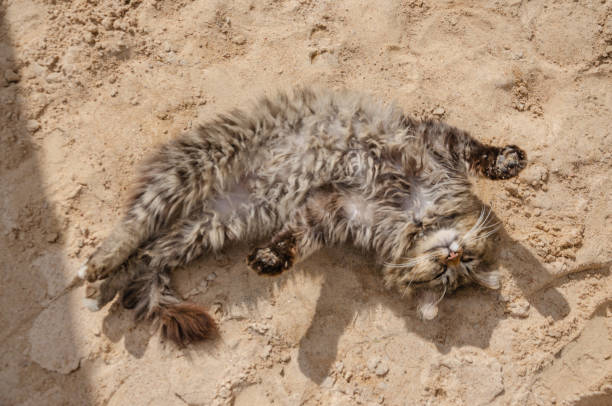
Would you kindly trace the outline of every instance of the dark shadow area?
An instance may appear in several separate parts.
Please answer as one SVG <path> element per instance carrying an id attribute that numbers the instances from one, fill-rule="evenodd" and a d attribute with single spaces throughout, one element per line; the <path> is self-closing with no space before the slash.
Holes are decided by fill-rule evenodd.
<path id="1" fill-rule="evenodd" d="M 76 364 L 64 363 L 55 356 L 58 352 L 78 354 L 73 327 L 74 318 L 63 288 L 70 284 L 64 273 L 62 226 L 51 201 L 46 197 L 44 178 L 41 172 L 41 157 L 40 140 L 46 133 L 37 120 L 38 116 L 28 108 L 32 87 L 22 75 L 28 62 L 16 51 L 15 38 L 23 27 L 9 25 L 6 19 L 9 7 L 13 8 L 11 15 L 20 7 L 19 2 L 0 2 L 0 254 L 3 270 L 0 275 L 0 340 L 2 344 L 0 352 L 0 404 L 7 405 L 21 404 L 78 405 L 91 404 L 89 383 L 86 372 L 67 374 L 72 367 L 79 367 L 78 355 L 75 355 Z M 51 331 L 44 329 L 49 323 L 47 315 L 57 321 Z"/>
<path id="2" fill-rule="evenodd" d="M 505 305 L 500 299 L 498 292 L 472 285 L 460 288 L 445 298 L 440 304 L 438 317 L 431 321 L 420 320 L 417 315 L 414 300 L 401 298 L 396 292 L 372 291 L 382 283 L 373 263 L 370 272 L 360 272 L 358 276 L 361 287 L 357 292 L 353 289 L 347 289 L 343 275 L 348 271 L 342 271 L 326 275 L 312 323 L 300 343 L 299 354 L 299 363 L 301 371 L 319 385 L 327 375 L 337 356 L 338 341 L 353 318 L 353 314 L 365 311 L 379 305 L 392 310 L 394 314 L 404 319 L 406 329 L 435 344 L 440 353 L 446 354 L 454 347 L 472 346 L 480 348 L 487 348 L 494 330 L 500 321 L 507 317 Z M 499 250 L 496 263 L 490 264 L 491 268 L 502 266 L 509 271 L 511 280 L 516 283 L 532 306 L 545 317 L 561 320 L 570 313 L 569 303 L 554 286 L 554 282 L 561 284 L 566 277 L 556 280 L 527 248 L 510 238 L 504 230 L 500 230 L 495 237 Z M 352 312 L 339 311 L 337 297 L 351 297 Z"/>
<path id="3" fill-rule="evenodd" d="M 305 262 L 303 267 L 316 270 L 309 275 L 324 280 L 311 324 L 300 341 L 298 360 L 301 371 L 313 381 L 320 384 L 328 374 L 338 352 L 338 341 L 356 315 L 373 309 L 378 306 L 391 309 L 394 314 L 404 320 L 406 329 L 435 344 L 439 352 L 445 354 L 455 347 L 471 346 L 486 349 L 493 333 L 499 322 L 507 317 L 505 303 L 499 298 L 499 292 L 472 285 L 461 288 L 449 295 L 441 302 L 438 317 L 431 321 L 420 320 L 416 312 L 416 302 L 411 299 L 404 299 L 397 292 L 384 290 L 381 278 L 371 255 L 363 255 L 348 247 L 339 247 L 326 250 Z M 554 320 L 561 320 L 571 312 L 568 302 L 555 287 L 567 281 L 567 276 L 553 276 L 527 248 L 513 239 L 501 228 L 494 237 L 497 249 L 496 262 L 489 266 L 493 269 L 500 267 L 506 270 L 510 278 L 508 282 L 516 284 L 535 311 Z M 254 308 L 256 298 L 267 299 L 271 292 L 264 287 L 276 284 L 281 287 L 292 278 L 291 273 L 272 279 L 258 277 L 243 265 L 245 274 L 237 277 L 253 280 L 246 284 L 257 291 L 226 293 L 232 289 L 231 281 L 225 281 L 230 286 L 223 286 L 223 280 L 218 281 L 219 289 L 212 288 L 192 300 L 209 307 L 217 301 Z M 132 312 L 121 310 L 119 304 L 114 304 L 104 321 L 104 332 L 114 343 L 125 337 L 125 348 L 136 357 L 142 357 L 154 330 L 148 322 L 134 325 Z M 214 271 L 221 275 L 227 271 L 211 258 L 204 258 L 175 274 L 181 292 L 180 279 L 204 280 L 207 272 Z M 241 263 L 247 252 L 244 248 L 233 248 L 229 251 L 233 264 Z M 320 269 L 316 266 L 326 257 L 337 264 L 331 273 Z M 211 349 L 211 343 L 195 345 L 198 350 Z M 228 278 L 236 278 L 235 266 Z M 357 286 L 346 282 L 357 279 Z M 491 221 L 500 223 L 493 213 Z M 351 269 L 366 268 L 365 272 Z M 346 256 L 346 250 L 353 252 Z M 604 269 L 595 272 L 608 271 Z"/>
<path id="4" fill-rule="evenodd" d="M 604 393 L 591 395 L 583 398 L 572 405 L 576 406 L 608 406 L 612 404 L 612 392 Z"/>
<path id="5" fill-rule="evenodd" d="M 304 267 L 313 270 L 308 272 L 308 277 L 324 279 L 311 324 L 299 343 L 298 361 L 301 371 L 319 385 L 328 374 L 337 357 L 339 339 L 357 314 L 370 311 L 378 306 L 389 309 L 404 320 L 406 329 L 435 344 L 439 352 L 445 354 L 455 347 L 471 346 L 486 349 L 494 330 L 500 321 L 509 316 L 498 292 L 473 285 L 464 287 L 446 296 L 441 303 L 438 317 L 431 321 L 420 320 L 416 312 L 416 304 L 413 299 L 403 298 L 396 291 L 388 291 L 383 288 L 381 277 L 371 255 L 362 254 L 349 247 L 338 247 L 324 250 L 304 263 Z M 226 305 L 244 305 L 252 310 L 256 305 L 256 301 L 270 298 L 270 287 L 274 285 L 281 287 L 294 277 L 291 272 L 277 278 L 261 278 L 242 264 L 248 250 L 243 247 L 229 249 L 232 267 L 229 273 L 212 258 L 204 258 L 173 275 L 180 293 L 186 291 L 188 285 L 198 284 L 205 280 L 207 273 L 216 272 L 220 277 L 206 292 L 189 299 L 206 306 L 222 302 Z M 501 266 L 506 269 L 512 282 L 518 286 L 534 309 L 544 316 L 559 320 L 567 316 L 570 310 L 568 302 L 555 287 L 568 278 L 555 279 L 526 247 L 515 241 L 502 229 L 494 237 L 499 250 L 496 263 L 490 265 L 491 269 Z M 134 324 L 132 312 L 123 309 L 115 302 L 104 321 L 104 332 L 114 343 L 124 337 L 126 349 L 136 358 L 143 355 L 155 329 L 150 323 Z M 208 351 L 216 347 L 213 342 L 194 345 L 194 351 Z M 245 289 L 245 285 L 233 284 L 235 278 L 246 278 L 249 291 L 240 292 L 235 289 Z M 328 262 L 334 264 L 332 273 L 319 265 Z M 186 283 L 187 278 L 194 283 Z"/>
<path id="6" fill-rule="evenodd" d="M 475 286 L 466 286 L 447 296 L 441 303 L 438 317 L 431 321 L 422 321 L 417 317 L 414 300 L 401 300 L 400 295 L 394 292 L 379 291 L 359 300 L 360 295 L 353 291 L 344 291 L 342 278 L 327 275 L 317 305 L 317 309 L 311 325 L 300 344 L 299 360 L 301 370 L 315 382 L 320 383 L 327 375 L 337 355 L 337 342 L 352 319 L 336 317 L 330 322 L 330 315 L 336 314 L 336 297 L 341 296 L 354 296 L 355 312 L 365 311 L 364 306 L 383 305 L 405 320 L 406 328 L 433 343 L 441 353 L 448 353 L 453 347 L 472 346 L 480 348 L 487 348 L 492 334 L 499 321 L 507 317 L 504 303 L 500 300 L 498 292 Z M 497 263 L 491 264 L 492 268 L 502 266 L 509 271 L 511 280 L 519 287 L 530 304 L 545 317 L 549 316 L 556 320 L 564 319 L 570 312 L 569 303 L 554 286 L 567 280 L 567 275 L 556 280 L 527 248 L 515 241 L 502 228 L 495 237 L 503 255 L 498 255 Z M 373 284 L 380 283 L 380 277 L 373 271 L 359 276 L 363 286 L 363 292 L 371 292 Z M 596 272 L 607 271 L 603 269 Z"/>

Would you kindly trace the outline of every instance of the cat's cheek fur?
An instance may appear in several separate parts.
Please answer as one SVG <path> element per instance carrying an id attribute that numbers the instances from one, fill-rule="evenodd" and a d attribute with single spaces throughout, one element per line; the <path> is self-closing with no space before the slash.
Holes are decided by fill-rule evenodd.
<path id="1" fill-rule="evenodd" d="M 432 320 L 436 318 L 438 314 L 438 304 L 439 298 L 432 290 L 427 290 L 422 292 L 418 301 L 417 312 L 421 319 L 428 321 Z"/>
<path id="2" fill-rule="evenodd" d="M 485 272 L 476 272 L 472 274 L 472 277 L 476 283 L 489 289 L 496 290 L 501 287 L 501 278 L 500 273 L 496 270 Z"/>

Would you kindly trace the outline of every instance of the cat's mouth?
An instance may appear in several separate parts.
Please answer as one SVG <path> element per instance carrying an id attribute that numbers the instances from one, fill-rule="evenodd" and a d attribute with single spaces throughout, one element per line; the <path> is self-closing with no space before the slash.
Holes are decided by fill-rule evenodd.
<path id="1" fill-rule="evenodd" d="M 455 251 L 451 248 L 449 249 L 449 253 L 447 257 L 444 261 L 444 262 L 447 266 L 451 266 L 454 267 L 458 265 L 459 265 L 463 252 L 463 249 L 459 247 Z"/>

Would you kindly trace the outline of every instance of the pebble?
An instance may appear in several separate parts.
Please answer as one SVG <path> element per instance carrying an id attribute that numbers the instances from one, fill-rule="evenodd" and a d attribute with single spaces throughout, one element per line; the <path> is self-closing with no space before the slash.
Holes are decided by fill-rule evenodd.
<path id="1" fill-rule="evenodd" d="M 255 332 L 259 334 L 264 334 L 269 330 L 269 326 L 259 323 L 254 323 L 248 327 Z"/>
<path id="2" fill-rule="evenodd" d="M 206 280 L 209 281 L 214 281 L 217 277 L 216 273 L 213 272 L 208 275 L 207 274 Z"/>
<path id="3" fill-rule="evenodd" d="M 369 359 L 367 363 L 368 369 L 373 372 L 374 372 L 379 362 L 381 362 L 381 358 L 377 356 L 374 356 Z"/>
<path id="4" fill-rule="evenodd" d="M 232 41 L 236 44 L 238 45 L 242 45 L 246 43 L 246 38 L 242 35 L 238 35 L 234 37 L 233 37 Z"/>
<path id="5" fill-rule="evenodd" d="M 387 374 L 389 370 L 389 368 L 387 364 L 383 362 L 380 362 L 377 367 L 376 366 L 375 372 L 377 376 L 383 376 Z"/>
<path id="6" fill-rule="evenodd" d="M 63 79 L 62 73 L 54 72 L 49 74 L 46 77 L 46 81 L 49 83 L 58 83 L 62 81 Z"/>
<path id="7" fill-rule="evenodd" d="M 508 307 L 508 312 L 509 312 L 511 316 L 521 318 L 527 318 L 529 315 L 530 304 L 528 302 L 524 301 L 517 301 L 519 302 L 511 303 Z"/>
<path id="8" fill-rule="evenodd" d="M 29 120 L 26 122 L 26 126 L 27 130 L 31 132 L 35 132 L 41 128 L 41 127 L 40 123 L 36 120 Z"/>
<path id="9" fill-rule="evenodd" d="M 383 376 L 387 374 L 389 370 L 389 368 L 387 364 L 378 356 L 371 357 L 368 361 L 367 365 L 369 370 L 374 373 L 378 376 Z"/>
<path id="10" fill-rule="evenodd" d="M 14 83 L 19 81 L 20 79 L 20 77 L 18 73 L 11 69 L 7 69 L 4 73 L 4 77 L 7 82 L 10 83 Z"/>
<path id="11" fill-rule="evenodd" d="M 321 384 L 321 387 L 324 388 L 332 388 L 335 382 L 334 378 L 331 376 L 327 376 L 323 381 Z"/>
<path id="12" fill-rule="evenodd" d="M 108 17 L 107 17 L 102 20 L 102 26 L 107 30 L 112 30 L 114 21 L 112 18 Z"/>
<path id="13" fill-rule="evenodd" d="M 116 89 L 111 90 L 110 96 L 113 97 L 117 96 L 118 92 L 119 91 L 115 88 Z"/>
<path id="14" fill-rule="evenodd" d="M 56 232 L 52 232 L 47 235 L 47 239 L 46 239 L 48 243 L 53 243 L 57 241 L 59 237 L 59 234 Z"/>
<path id="15" fill-rule="evenodd" d="M 84 42 L 90 45 L 92 45 L 95 43 L 95 39 L 94 35 L 90 32 L 85 32 L 83 36 L 83 38 Z"/>
<path id="16" fill-rule="evenodd" d="M 445 109 L 441 107 L 437 107 L 439 108 L 434 109 L 432 113 L 435 115 L 440 116 L 444 115 L 445 113 Z"/>

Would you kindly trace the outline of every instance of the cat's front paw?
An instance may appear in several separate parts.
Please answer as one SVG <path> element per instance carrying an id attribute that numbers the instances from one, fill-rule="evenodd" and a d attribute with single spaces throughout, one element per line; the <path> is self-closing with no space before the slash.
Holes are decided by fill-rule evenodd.
<path id="1" fill-rule="evenodd" d="M 507 179 L 516 176 L 526 166 L 527 162 L 526 153 L 518 147 L 514 145 L 509 145 L 500 149 L 500 150 L 496 157 L 492 167 L 489 170 L 489 177 L 492 179 Z"/>
<path id="2" fill-rule="evenodd" d="M 280 244 L 274 246 L 254 249 L 247 258 L 247 263 L 251 269 L 260 275 L 274 276 L 279 274 L 290 268 L 292 265 L 294 260 L 292 250 Z"/>

